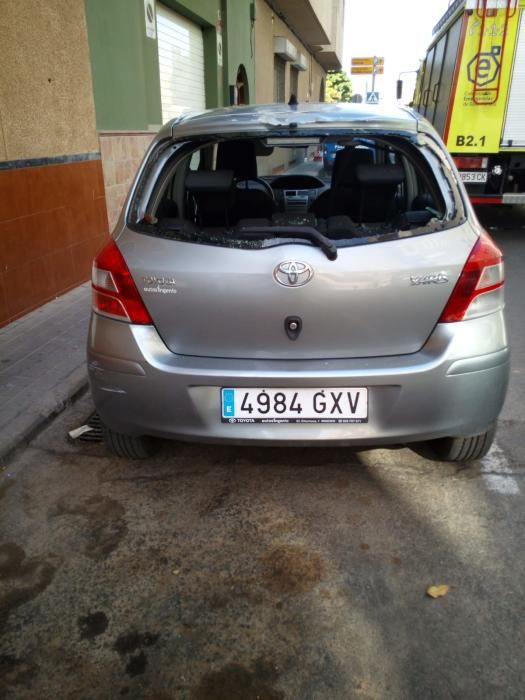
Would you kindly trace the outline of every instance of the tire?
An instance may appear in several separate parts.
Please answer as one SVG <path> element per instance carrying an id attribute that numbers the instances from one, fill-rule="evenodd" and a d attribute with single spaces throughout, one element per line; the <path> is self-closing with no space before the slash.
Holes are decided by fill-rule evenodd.
<path id="1" fill-rule="evenodd" d="M 132 436 L 116 432 L 106 427 L 104 430 L 104 436 L 106 445 L 116 456 L 136 460 L 144 459 L 151 455 L 152 451 L 152 439 L 144 436 Z"/>
<path id="2" fill-rule="evenodd" d="M 477 435 L 465 437 L 447 438 L 431 441 L 429 444 L 440 461 L 457 462 L 467 462 L 481 459 L 488 453 L 493 442 L 496 430 L 495 427 L 485 432 Z"/>

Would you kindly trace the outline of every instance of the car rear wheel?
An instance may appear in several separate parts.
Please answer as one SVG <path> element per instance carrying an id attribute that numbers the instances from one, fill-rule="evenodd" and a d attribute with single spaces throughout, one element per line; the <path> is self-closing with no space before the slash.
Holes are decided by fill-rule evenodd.
<path id="1" fill-rule="evenodd" d="M 124 458 L 137 460 L 146 458 L 152 454 L 152 439 L 144 436 L 132 436 L 116 432 L 106 427 L 104 433 L 105 442 L 109 449 L 116 455 Z"/>
<path id="2" fill-rule="evenodd" d="M 465 437 L 447 438 L 431 441 L 429 444 L 438 459 L 442 461 L 459 462 L 466 462 L 481 459 L 487 454 L 493 442 L 495 434 L 495 427 L 485 432 L 477 435 Z"/>

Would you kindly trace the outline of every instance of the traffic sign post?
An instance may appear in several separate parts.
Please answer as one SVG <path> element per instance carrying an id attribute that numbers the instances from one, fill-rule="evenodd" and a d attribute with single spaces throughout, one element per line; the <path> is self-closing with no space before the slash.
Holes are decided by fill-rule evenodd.
<path id="1" fill-rule="evenodd" d="M 372 56 L 374 57 L 363 57 L 351 59 L 351 74 L 382 74 L 384 70 L 384 57 Z"/>
<path id="2" fill-rule="evenodd" d="M 351 66 L 351 74 L 373 74 L 373 66 Z M 375 73 L 378 75 L 384 74 L 384 66 L 377 66 Z"/>
<path id="3" fill-rule="evenodd" d="M 376 75 L 384 74 L 384 57 L 372 56 L 374 57 L 367 57 L 351 58 L 351 74 L 372 74 L 372 82 L 371 91 L 367 93 L 367 103 L 372 104 L 377 104 L 379 100 L 379 94 L 375 89 L 375 81 Z"/>
<path id="4" fill-rule="evenodd" d="M 375 93 L 375 78 L 378 71 L 379 65 L 383 66 L 384 62 L 384 60 L 385 59 L 374 56 L 373 59 L 373 63 L 372 84 L 372 93 Z M 379 63 L 381 60 L 381 64 Z"/>

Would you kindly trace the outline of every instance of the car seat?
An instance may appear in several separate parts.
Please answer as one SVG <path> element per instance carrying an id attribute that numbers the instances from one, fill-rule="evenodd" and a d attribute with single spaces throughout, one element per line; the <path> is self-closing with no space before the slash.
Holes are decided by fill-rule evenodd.
<path id="1" fill-rule="evenodd" d="M 367 165 L 357 165 L 355 172 L 355 194 L 349 214 L 356 221 L 360 223 L 392 221 L 398 211 L 398 200 L 397 195 L 399 186 L 405 179 L 404 168 L 400 165 L 387 164 Z"/>
<path id="2" fill-rule="evenodd" d="M 186 178 L 186 189 L 190 196 L 190 201 L 194 204 L 192 213 L 195 223 L 201 226 L 229 226 L 232 222 L 232 211 L 234 203 L 233 170 L 217 170 L 215 171 L 197 171 L 189 173 Z"/>
<path id="3" fill-rule="evenodd" d="M 233 172 L 235 183 L 235 203 L 233 208 L 232 215 L 235 220 L 246 218 L 271 218 L 275 208 L 273 197 L 269 194 L 270 186 L 258 177 L 255 143 L 249 140 L 225 141 L 218 145 L 216 165 L 218 170 L 229 170 Z"/>
<path id="4" fill-rule="evenodd" d="M 335 157 L 331 181 L 331 188 L 322 193 L 314 202 L 310 210 L 319 218 L 326 218 L 330 216 L 349 215 L 351 203 L 356 187 L 356 167 L 361 164 L 372 164 L 375 157 L 372 149 L 359 147 L 348 147 L 337 152 Z"/>

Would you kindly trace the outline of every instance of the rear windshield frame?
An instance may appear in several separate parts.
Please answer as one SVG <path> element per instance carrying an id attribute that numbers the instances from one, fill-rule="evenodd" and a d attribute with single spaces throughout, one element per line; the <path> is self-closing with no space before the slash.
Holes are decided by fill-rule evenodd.
<path id="1" fill-rule="evenodd" d="M 333 128 L 325 131 L 317 129 L 301 130 L 300 136 L 317 138 L 322 142 L 354 140 L 371 140 L 380 147 L 392 147 L 400 154 L 406 157 L 419 176 L 423 177 L 426 186 L 436 201 L 441 201 L 444 207 L 443 218 L 421 227 L 387 233 L 374 231 L 374 225 L 370 226 L 369 234 L 340 239 L 336 241 L 337 247 L 346 247 L 426 234 L 460 225 L 466 217 L 463 199 L 448 156 L 441 145 L 428 133 L 382 132 Z M 204 228 L 198 235 L 181 232 L 159 230 L 157 222 L 148 222 L 146 216 L 152 201 L 156 200 L 167 181 L 182 160 L 202 148 L 230 140 L 246 139 L 246 134 L 229 134 L 225 136 L 164 139 L 152 151 L 139 176 L 131 194 L 125 217 L 127 227 L 135 232 L 190 242 L 227 247 L 254 248 L 285 244 L 296 239 L 270 237 L 262 241 L 251 241 L 243 247 L 243 239 L 232 237 L 224 231 L 224 236 L 206 235 Z M 250 133 L 248 140 L 291 137 L 290 131 L 279 130 L 270 132 Z"/>

